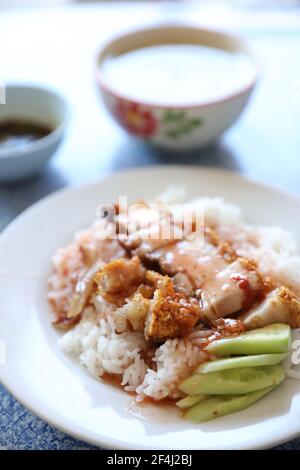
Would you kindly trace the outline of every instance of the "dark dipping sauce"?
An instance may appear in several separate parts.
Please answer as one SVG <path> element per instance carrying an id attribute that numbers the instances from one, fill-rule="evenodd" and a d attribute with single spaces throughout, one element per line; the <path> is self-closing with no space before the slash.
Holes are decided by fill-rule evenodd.
<path id="1" fill-rule="evenodd" d="M 50 134 L 54 130 L 49 126 L 48 126 L 31 121 L 14 119 L 9 119 L 11 120 L 0 121 L 0 152 L 4 150 L 16 149 L 20 149 L 26 145 L 33 142 L 38 140 Z"/>

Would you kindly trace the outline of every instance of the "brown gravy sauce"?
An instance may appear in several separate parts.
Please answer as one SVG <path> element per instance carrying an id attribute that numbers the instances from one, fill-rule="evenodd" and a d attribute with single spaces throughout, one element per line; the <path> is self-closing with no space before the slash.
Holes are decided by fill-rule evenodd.
<path id="1" fill-rule="evenodd" d="M 16 149 L 20 149 L 26 145 L 33 142 L 38 140 L 50 134 L 54 130 L 50 127 L 33 121 L 16 119 L 7 119 L 9 120 L 0 121 L 0 152 L 4 150 Z"/>

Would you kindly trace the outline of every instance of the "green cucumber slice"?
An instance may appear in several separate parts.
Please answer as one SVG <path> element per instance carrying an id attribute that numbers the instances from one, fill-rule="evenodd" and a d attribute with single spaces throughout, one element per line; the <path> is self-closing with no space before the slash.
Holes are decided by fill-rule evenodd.
<path id="1" fill-rule="evenodd" d="M 291 339 L 290 325 L 278 324 L 274 324 L 269 326 L 247 332 L 235 337 L 230 337 L 214 341 L 206 347 L 209 352 L 218 356 L 243 355 L 287 353 L 290 347 Z"/>
<path id="2" fill-rule="evenodd" d="M 176 405 L 180 408 L 188 408 L 193 406 L 207 397 L 200 395 L 196 395 L 194 396 L 188 396 L 176 402 Z"/>
<path id="3" fill-rule="evenodd" d="M 197 368 L 195 372 L 204 374 L 220 370 L 231 369 L 245 367 L 255 367 L 259 366 L 272 365 L 280 363 L 286 356 L 286 354 L 262 354 L 260 355 L 253 355 L 238 357 L 233 357 L 222 359 L 213 360 L 202 364 Z"/>
<path id="4" fill-rule="evenodd" d="M 186 411 L 184 416 L 188 420 L 194 423 L 200 423 L 206 421 L 242 410 L 247 408 L 254 403 L 273 390 L 277 386 L 267 387 L 267 388 L 244 395 L 239 395 L 219 396 L 208 398 L 196 405 Z"/>
<path id="5" fill-rule="evenodd" d="M 216 371 L 208 374 L 195 374 L 184 380 L 178 387 L 180 390 L 188 395 L 217 395 L 240 394 L 245 394 L 271 386 L 276 385 L 283 381 L 285 377 L 284 368 L 280 365 L 270 365 L 272 366 L 254 367 L 242 368 Z"/>

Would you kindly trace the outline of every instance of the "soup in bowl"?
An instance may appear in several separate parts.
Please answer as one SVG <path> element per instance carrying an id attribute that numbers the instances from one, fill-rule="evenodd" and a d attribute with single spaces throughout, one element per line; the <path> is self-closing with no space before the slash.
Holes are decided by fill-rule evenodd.
<path id="1" fill-rule="evenodd" d="M 254 58 L 246 45 L 239 39 L 224 33 L 192 27 L 174 26 L 163 26 L 131 32 L 113 40 L 102 49 L 97 60 L 96 78 L 105 104 L 118 123 L 131 134 L 157 146 L 177 150 L 181 150 L 200 147 L 212 142 L 236 121 L 246 105 L 257 79 L 257 67 Z"/>

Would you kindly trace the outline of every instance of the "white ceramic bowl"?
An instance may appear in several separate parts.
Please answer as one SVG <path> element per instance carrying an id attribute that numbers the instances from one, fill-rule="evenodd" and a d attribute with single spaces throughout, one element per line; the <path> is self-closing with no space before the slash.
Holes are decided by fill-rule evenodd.
<path id="1" fill-rule="evenodd" d="M 37 172 L 51 157 L 57 149 L 63 138 L 68 114 L 68 106 L 65 100 L 55 92 L 48 89 L 34 86 L 20 85 L 8 85 L 6 88 L 6 100 L 5 104 L 0 104 L 0 122 L 9 119 L 15 119 L 26 120 L 42 124 L 49 127 L 54 130 L 44 137 L 33 142 L 28 143 L 19 148 L 4 149 L 0 151 L 0 182 L 12 181 L 27 177 Z"/>
<path id="2" fill-rule="evenodd" d="M 257 64 L 247 45 L 239 39 L 227 34 L 195 27 L 185 26 L 160 26 L 131 32 L 121 36 L 109 42 L 99 53 L 96 66 L 96 80 L 106 106 L 112 115 L 121 126 L 131 134 L 141 138 L 152 144 L 164 148 L 175 150 L 182 150 L 201 147 L 213 141 L 235 122 L 245 107 L 257 79 Z M 200 45 L 213 47 L 228 51 L 245 53 L 250 59 L 253 65 L 253 76 L 249 78 L 249 84 L 236 89 L 234 93 L 212 101 L 175 106 L 176 105 L 163 105 L 156 103 L 146 103 L 130 99 L 123 94 L 118 93 L 110 86 L 101 69 L 102 62 L 108 57 L 115 56 L 143 47 L 162 44 L 176 44 L 176 43 Z M 179 112 L 184 121 L 198 123 L 198 125 L 191 126 L 189 132 L 173 137 L 166 127 L 166 113 L 175 113 Z"/>

